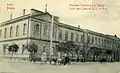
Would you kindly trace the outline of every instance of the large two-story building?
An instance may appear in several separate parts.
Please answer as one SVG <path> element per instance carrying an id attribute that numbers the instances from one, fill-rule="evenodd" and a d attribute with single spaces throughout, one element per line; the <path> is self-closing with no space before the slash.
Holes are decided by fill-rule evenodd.
<path id="1" fill-rule="evenodd" d="M 8 46 L 15 43 L 16 44 L 19 46 L 19 50 L 18 53 L 21 54 L 23 53 L 24 46 L 29 43 L 35 43 L 38 47 L 38 53 L 46 52 L 47 53 L 47 57 L 49 57 L 50 53 L 50 35 L 52 19 L 52 15 L 51 14 L 47 12 L 43 12 L 35 9 L 31 9 L 31 13 L 29 14 L 24 14 L 21 16 L 1 23 L 0 28 L 0 53 L 3 53 L 5 50 L 7 54 L 7 46 Z M 53 28 L 53 33 L 52 37 L 53 44 L 52 42 L 53 48 L 52 52 L 54 56 L 55 55 L 63 55 L 64 53 L 64 52 L 56 50 L 56 45 L 62 42 L 72 41 L 76 44 L 79 45 L 79 57 L 83 49 L 85 52 L 85 58 L 89 60 L 96 59 L 100 58 L 103 54 L 106 57 L 111 57 L 117 60 L 118 58 L 119 60 L 119 50 L 120 48 L 118 46 L 120 43 L 120 39 L 116 36 L 107 35 L 89 30 L 80 28 L 81 27 L 76 27 L 72 26 L 59 22 L 59 17 L 55 16 L 54 15 Z M 76 55 L 76 53 L 72 53 L 72 55 Z M 108 55 L 106 56 L 107 51 L 108 51 Z M 26 51 L 25 53 L 27 54 L 28 52 Z"/>

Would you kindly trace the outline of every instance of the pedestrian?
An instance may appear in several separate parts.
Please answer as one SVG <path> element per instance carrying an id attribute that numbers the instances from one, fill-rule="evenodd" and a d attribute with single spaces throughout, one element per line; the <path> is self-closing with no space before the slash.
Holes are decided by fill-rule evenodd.
<path id="1" fill-rule="evenodd" d="M 80 60 L 78 56 L 77 58 L 77 62 L 81 61 Z"/>
<path id="2" fill-rule="evenodd" d="M 64 65 L 68 64 L 70 61 L 70 59 L 67 55 L 64 60 L 65 60 L 64 63 Z"/>

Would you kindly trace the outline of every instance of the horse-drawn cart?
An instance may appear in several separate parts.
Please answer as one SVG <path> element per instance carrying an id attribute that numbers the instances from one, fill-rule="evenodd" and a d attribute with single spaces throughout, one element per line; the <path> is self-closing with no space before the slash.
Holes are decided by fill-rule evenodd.
<path id="1" fill-rule="evenodd" d="M 30 53 L 29 56 L 29 61 L 32 62 L 32 61 L 34 62 L 38 61 L 41 61 L 41 55 L 39 54 L 34 54 Z"/>

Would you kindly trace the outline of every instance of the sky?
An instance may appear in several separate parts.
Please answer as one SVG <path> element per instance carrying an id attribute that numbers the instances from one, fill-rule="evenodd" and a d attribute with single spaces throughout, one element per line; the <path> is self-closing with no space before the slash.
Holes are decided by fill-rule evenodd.
<path id="1" fill-rule="evenodd" d="M 33 8 L 44 12 L 45 10 L 45 6 L 47 3 L 47 11 L 52 14 L 56 16 L 60 17 L 60 21 L 64 23 L 69 24 L 77 27 L 79 24 L 81 28 L 86 29 L 92 30 L 98 32 L 106 34 L 115 35 L 116 33 L 119 37 L 120 35 L 120 4 L 119 0 L 0 0 L 0 22 L 6 21 L 6 20 L 10 19 L 10 15 L 12 12 L 13 18 L 23 15 L 21 14 L 23 13 L 22 10 L 25 9 L 26 9 L 26 14 L 28 14 L 29 13 L 31 8 Z M 70 8 L 81 8 L 86 7 L 91 8 L 91 6 L 73 6 L 73 5 L 102 5 L 101 8 L 106 8 L 106 10 L 74 10 Z M 15 9 L 13 10 L 7 10 L 7 3 L 9 4 L 13 4 L 13 5 Z M 70 6 L 71 3 L 72 6 L 71 6 Z M 94 6 L 92 7 L 94 8 L 95 6 Z M 95 7 L 99 7 L 97 6 Z"/>

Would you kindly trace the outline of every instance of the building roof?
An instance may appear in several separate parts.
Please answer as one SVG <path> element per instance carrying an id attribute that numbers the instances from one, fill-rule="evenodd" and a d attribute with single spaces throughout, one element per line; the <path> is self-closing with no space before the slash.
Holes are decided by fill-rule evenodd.
<path id="1" fill-rule="evenodd" d="M 74 30 L 83 32 L 84 30 L 84 29 L 73 26 L 67 24 L 61 23 L 60 22 L 59 26 L 64 27 L 69 29 L 73 29 Z"/>
<path id="2" fill-rule="evenodd" d="M 96 32 L 91 30 L 85 29 L 87 32 L 92 34 L 100 36 L 104 36 L 104 34 L 102 33 Z"/>
<path id="3" fill-rule="evenodd" d="M 105 37 L 103 38 L 108 38 L 116 40 L 120 40 L 120 38 L 115 35 L 110 35 L 97 32 L 90 30 L 86 29 L 87 32 L 95 35 Z"/>
<path id="4" fill-rule="evenodd" d="M 8 20 L 4 22 L 2 22 L 0 26 L 8 25 L 9 24 L 20 21 L 21 20 L 27 19 L 28 18 L 42 15 L 46 14 L 50 14 L 48 15 L 53 16 L 51 14 L 47 12 L 43 12 L 35 9 L 31 9 L 31 13 L 29 14 L 23 15 L 13 19 Z M 59 17 L 55 16 L 54 16 L 56 21 L 57 19 L 58 21 Z"/>

